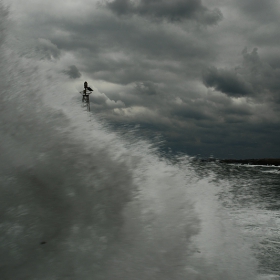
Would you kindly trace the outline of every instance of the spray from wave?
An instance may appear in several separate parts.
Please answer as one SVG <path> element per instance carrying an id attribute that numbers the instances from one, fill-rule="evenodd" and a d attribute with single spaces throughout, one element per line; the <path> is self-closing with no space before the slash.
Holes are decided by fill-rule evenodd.
<path id="1" fill-rule="evenodd" d="M 0 202 L 1 213 L 0 228 L 0 279 L 94 279 L 99 280 L 122 279 L 175 279 L 201 280 L 210 279 L 256 279 L 256 263 L 250 252 L 218 205 L 215 195 L 215 184 L 210 182 L 212 177 L 198 175 L 188 158 L 181 159 L 180 164 L 174 164 L 157 156 L 151 145 L 144 141 L 128 141 L 106 130 L 90 113 L 83 111 L 76 99 L 63 94 L 57 80 L 51 77 L 51 70 L 46 74 L 42 73 L 40 64 L 18 56 L 8 46 L 2 39 L 0 52 L 1 66 L 0 128 L 1 133 Z M 2 6 L 1 11 L 1 31 L 4 36 L 7 13 Z"/>

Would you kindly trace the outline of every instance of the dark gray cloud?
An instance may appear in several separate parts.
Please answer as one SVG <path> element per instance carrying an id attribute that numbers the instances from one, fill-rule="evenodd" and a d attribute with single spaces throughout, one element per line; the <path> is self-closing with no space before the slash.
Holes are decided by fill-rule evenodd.
<path id="1" fill-rule="evenodd" d="M 279 26 L 280 22 L 279 13 L 279 1 L 275 0 L 265 1 L 251 0 L 245 1 L 239 0 L 234 2 L 234 8 L 241 12 L 238 15 L 240 23 L 243 25 L 243 31 L 245 36 L 246 41 L 252 43 L 249 45 L 259 47 L 266 51 L 274 52 L 273 47 L 278 47 L 280 40 Z"/>
<path id="2" fill-rule="evenodd" d="M 271 22 L 272 21 L 279 18 L 278 10 L 278 2 L 279 1 L 275 0 L 266 1 L 252 0 L 243 1 L 241 0 L 236 1 L 236 2 L 243 13 L 257 21 L 261 21 L 263 23 Z"/>
<path id="3" fill-rule="evenodd" d="M 203 83 L 208 87 L 212 87 L 216 90 L 220 91 L 230 96 L 234 97 L 238 97 L 250 95 L 253 93 L 251 86 L 243 80 L 242 79 L 242 78 L 238 76 L 236 72 L 229 70 L 222 69 L 218 69 L 214 67 L 210 68 L 209 68 L 204 72 L 203 79 Z"/>
<path id="4" fill-rule="evenodd" d="M 77 67 L 74 65 L 70 65 L 72 66 L 69 66 L 67 70 L 63 71 L 66 75 L 67 75 L 72 79 L 76 79 L 81 77 L 81 74 Z"/>
<path id="5" fill-rule="evenodd" d="M 141 0 L 136 3 L 130 0 L 115 0 L 111 2 L 107 2 L 107 7 L 117 14 L 120 15 L 136 14 L 142 16 L 154 17 L 160 19 L 166 19 L 172 21 L 178 21 L 186 19 L 192 19 L 204 24 L 209 25 L 217 24 L 222 18 L 222 12 L 218 9 L 210 10 L 204 6 L 202 4 L 200 0 L 175 0 L 171 1 L 167 0 L 156 0 L 152 1 L 148 0 Z"/>
<path id="6" fill-rule="evenodd" d="M 258 99 L 268 97 L 268 93 L 271 99 L 277 98 L 280 87 L 279 75 L 280 71 L 277 66 L 277 60 L 275 63 L 273 68 L 268 62 L 261 60 L 257 50 L 259 49 L 255 48 L 249 53 L 246 47 L 242 52 L 243 60 L 242 64 L 237 66 L 233 69 L 218 69 L 214 67 L 211 67 L 204 71 L 203 76 L 203 82 L 207 87 L 211 87 L 232 97 L 241 97 L 243 96 L 254 97 Z"/>
<path id="7" fill-rule="evenodd" d="M 178 79 L 182 76 L 192 77 L 201 72 L 201 64 L 205 65 L 213 59 L 215 55 L 215 50 L 209 48 L 205 41 L 206 38 L 208 42 L 212 40 L 209 36 L 206 31 L 200 31 L 199 36 L 194 34 L 169 25 L 154 24 L 152 29 L 148 23 L 140 19 L 134 21 L 117 19 L 111 15 L 106 14 L 101 16 L 96 16 L 91 22 L 84 26 L 77 24 L 74 26 L 69 22 L 69 26 L 66 30 L 59 21 L 57 25 L 62 27 L 64 32 L 71 32 L 72 36 L 66 40 L 62 37 L 55 34 L 51 34 L 51 40 L 62 50 L 74 52 L 83 60 L 83 66 L 87 72 L 91 73 L 95 79 L 101 79 L 115 83 L 126 84 L 136 82 L 149 81 L 151 76 L 155 80 L 157 75 L 159 79 L 153 82 L 160 82 L 163 76 L 159 72 L 171 73 L 174 79 L 176 74 Z"/>
<path id="8" fill-rule="evenodd" d="M 121 124 L 138 125 L 146 136 L 158 132 L 167 139 L 167 145 L 190 154 L 225 156 L 229 153 L 244 157 L 260 157 L 260 151 L 268 155 L 269 151 L 276 151 L 280 156 L 280 151 L 274 140 L 279 135 L 280 87 L 279 79 L 280 73 L 278 13 L 276 1 L 264 2 L 250 0 L 246 2 L 240 0 L 226 1 L 211 0 L 207 1 L 145 1 L 114 0 L 97 6 L 90 1 L 76 2 L 75 7 L 59 2 L 60 9 L 54 9 L 50 3 L 43 13 L 40 6 L 30 5 L 28 10 L 22 5 L 24 20 L 19 33 L 37 42 L 39 52 L 44 59 L 43 63 L 54 63 L 64 70 L 66 65 L 77 65 L 90 84 L 95 90 L 91 97 L 93 112 L 117 126 Z M 64 71 L 70 77 L 79 77 L 75 68 Z M 72 79 L 68 82 L 75 84 L 76 89 L 82 87 L 80 79 Z M 263 145 L 271 142 L 271 148 Z"/>
<path id="9" fill-rule="evenodd" d="M 237 70 L 252 86 L 255 93 L 257 93 L 261 96 L 268 98 L 272 100 L 278 96 L 279 96 L 280 84 L 279 77 L 280 73 L 280 69 L 274 65 L 274 67 L 271 66 L 268 61 L 261 59 L 258 53 L 258 49 L 256 47 L 249 53 L 246 47 L 242 52 L 243 58 L 243 63 Z"/>

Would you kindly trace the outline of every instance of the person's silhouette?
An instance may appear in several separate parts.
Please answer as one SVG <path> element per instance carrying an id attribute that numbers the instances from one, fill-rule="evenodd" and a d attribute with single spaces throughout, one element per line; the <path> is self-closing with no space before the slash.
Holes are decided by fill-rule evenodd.
<path id="1" fill-rule="evenodd" d="M 82 100 L 83 101 L 87 100 L 86 99 L 88 84 L 86 80 L 84 83 L 83 97 Z"/>
<path id="2" fill-rule="evenodd" d="M 92 94 L 90 93 L 94 90 L 93 89 L 89 87 L 87 82 L 85 80 L 84 84 L 83 97 L 83 101 L 89 98 L 89 94 Z M 88 90 L 89 92 L 86 91 Z"/>
<path id="3" fill-rule="evenodd" d="M 87 89 L 87 82 L 88 81 L 84 82 L 84 86 L 86 92 Z"/>

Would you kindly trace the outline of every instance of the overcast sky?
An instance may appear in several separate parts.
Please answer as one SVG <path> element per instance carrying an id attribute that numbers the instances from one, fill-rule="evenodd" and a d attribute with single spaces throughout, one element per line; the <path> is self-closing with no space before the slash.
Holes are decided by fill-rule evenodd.
<path id="1" fill-rule="evenodd" d="M 225 158 L 245 158 L 280 157 L 280 47 L 280 2 L 276 0 L 203 0 L 112 0 L 108 1 L 78 0 L 4 0 L 9 6 L 11 22 L 10 32 L 16 43 L 15 49 L 30 59 L 53 62 L 54 71 L 68 77 L 68 88 L 73 90 L 82 89 L 85 79 L 95 91 L 92 97 L 92 110 L 114 124 L 126 123 L 140 126 L 145 132 L 158 133 L 166 139 L 166 145 L 175 150 L 180 150 L 192 155 L 211 156 Z"/>

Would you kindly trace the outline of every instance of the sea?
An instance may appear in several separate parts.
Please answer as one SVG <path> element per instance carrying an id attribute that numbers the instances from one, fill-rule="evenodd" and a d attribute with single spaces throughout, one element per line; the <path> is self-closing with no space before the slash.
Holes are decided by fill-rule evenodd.
<path id="1" fill-rule="evenodd" d="M 65 90 L 66 76 L 53 71 L 54 64 L 35 60 L 18 54 L 14 47 L 14 40 L 10 39 L 2 16 L 1 23 L 0 70 L 1 74 L 0 129 L 0 276 L 0 280 L 149 280 L 250 280 L 280 279 L 280 173 L 277 167 L 223 164 L 216 162 L 204 162 L 184 154 L 174 154 L 160 150 L 161 142 L 156 139 L 141 138 L 135 130 L 124 128 L 120 131 L 115 131 L 93 111 L 88 112 L 81 102 L 81 97 L 76 90 Z"/>

